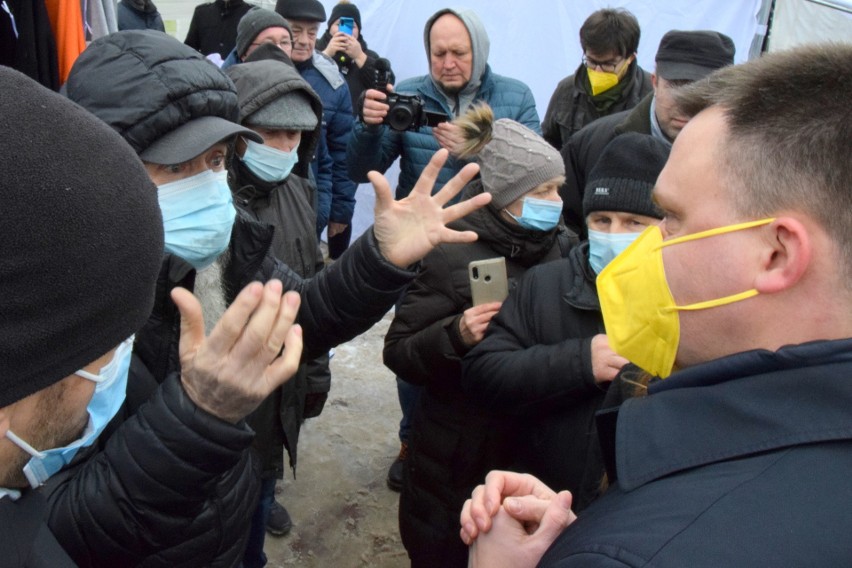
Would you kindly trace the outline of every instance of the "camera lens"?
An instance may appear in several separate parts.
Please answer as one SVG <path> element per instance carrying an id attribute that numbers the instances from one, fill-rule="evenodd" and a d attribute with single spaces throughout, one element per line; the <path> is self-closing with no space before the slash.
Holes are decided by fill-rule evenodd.
<path id="1" fill-rule="evenodd" d="M 402 131 L 408 129 L 412 122 L 414 117 L 413 111 L 409 105 L 405 104 L 398 104 L 391 108 L 385 120 L 391 128 Z"/>

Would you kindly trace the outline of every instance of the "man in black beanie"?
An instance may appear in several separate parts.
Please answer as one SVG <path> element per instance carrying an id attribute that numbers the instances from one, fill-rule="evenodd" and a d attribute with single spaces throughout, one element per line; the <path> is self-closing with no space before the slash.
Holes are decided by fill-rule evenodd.
<path id="1" fill-rule="evenodd" d="M 0 440 L 0 542 L 4 566 L 69 566 L 73 564 L 44 523 L 47 510 L 43 493 L 31 490 L 72 459 L 82 446 L 90 446 L 123 401 L 130 344 L 127 340 L 145 323 L 153 305 L 154 287 L 163 247 L 162 221 L 154 187 L 128 145 L 113 131 L 75 105 L 10 68 L 0 67 L 0 172 L 0 193 L 4 219 L 0 241 Z"/>
<path id="2" fill-rule="evenodd" d="M 653 90 L 633 108 L 601 118 L 583 128 L 570 137 L 561 150 L 566 169 L 566 183 L 561 192 L 564 205 L 563 216 L 567 225 L 579 231 L 583 229 L 582 202 L 587 178 L 606 145 L 615 137 L 626 132 L 637 132 L 651 135 L 670 146 L 686 122 L 685 116 L 676 110 L 673 97 L 678 89 L 708 75 L 715 70 L 733 64 L 735 52 L 734 42 L 727 35 L 713 31 L 687 31 L 673 30 L 666 33 L 661 40 L 657 51 L 655 73 L 651 75 Z"/>
<path id="3" fill-rule="evenodd" d="M 241 558 L 260 483 L 248 449 L 254 435 L 243 419 L 295 372 L 303 333 L 307 359 L 366 330 L 385 313 L 415 274 L 408 268 L 439 242 L 475 240 L 475 234 L 450 231 L 443 224 L 488 202 L 488 197 L 444 209 L 443 205 L 475 174 L 475 166 L 458 176 L 447 192 L 432 198 L 429 192 L 445 155 L 438 156 L 410 201 L 393 201 L 385 179 L 376 174 L 377 224 L 331 268 L 306 281 L 269 253 L 273 232 L 269 227 L 234 209 L 226 179 L 225 162 L 235 135 L 259 143 L 263 138 L 235 123 L 239 110 L 236 88 L 225 74 L 193 50 L 163 34 L 139 31 L 115 33 L 93 42 L 77 60 L 67 82 L 67 96 L 117 130 L 136 151 L 156 187 L 165 227 L 165 249 L 153 311 L 136 340 L 126 419 L 96 458 L 103 466 L 82 480 L 76 476 L 51 493 L 51 530 L 63 530 L 62 545 L 84 564 L 134 565 L 145 562 L 178 565 L 232 566 Z M 125 451 L 132 442 L 149 446 L 149 452 L 169 450 L 184 461 L 166 471 L 134 459 L 109 460 L 108 450 Z M 186 364 L 195 352 L 199 367 L 213 375 L 205 385 L 187 382 Z M 112 509 L 81 507 L 79 495 L 116 494 Z M 175 418 L 148 417 L 152 403 L 191 415 L 188 425 Z M 75 528 L 83 523 L 106 534 L 82 536 Z M 262 300 L 258 311 L 270 306 L 273 313 L 250 318 L 252 307 Z M 252 329 L 262 324 L 273 325 L 274 336 Z M 196 289 L 201 305 L 185 290 L 170 291 L 177 287 Z M 297 309 L 301 328 L 287 325 Z M 200 468 L 208 477 L 201 483 L 191 474 Z M 217 325 L 205 340 L 204 321 Z M 302 293 L 301 305 L 295 294 L 282 295 L 284 289 Z M 285 338 L 288 348 L 276 359 Z M 175 493 L 182 497 L 178 506 L 173 503 Z"/>

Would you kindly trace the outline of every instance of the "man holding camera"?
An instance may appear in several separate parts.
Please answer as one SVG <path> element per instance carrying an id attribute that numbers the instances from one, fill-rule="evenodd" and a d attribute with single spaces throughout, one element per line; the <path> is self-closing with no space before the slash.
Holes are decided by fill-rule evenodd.
<path id="1" fill-rule="evenodd" d="M 482 23 L 472 10 L 441 9 L 428 19 L 424 31 L 424 43 L 430 63 L 430 74 L 404 80 L 395 88 L 389 84 L 385 90 L 371 89 L 366 91 L 359 120 L 355 125 L 346 151 L 350 178 L 357 183 L 367 182 L 367 173 L 373 169 L 384 173 L 399 156 L 401 170 L 395 196 L 399 200 L 409 194 L 432 154 L 440 148 L 447 148 L 452 154 L 440 171 L 433 191 L 437 191 L 467 163 L 452 156 L 461 137 L 457 127 L 447 122 L 464 113 L 474 101 L 486 101 L 493 110 L 494 119 L 507 118 L 515 120 L 540 134 L 540 124 L 533 96 L 528 86 L 517 80 L 492 73 L 488 61 L 490 41 Z M 400 455 L 391 467 L 387 480 L 389 488 L 399 491 L 402 485 L 402 462 L 407 454 L 410 418 L 420 390 L 398 378 L 397 383 L 403 415 L 399 433 L 401 444 Z M 387 124 L 388 117 L 403 118 L 412 110 L 413 120 L 406 124 L 394 124 L 393 128 Z M 434 118 L 436 114 L 444 115 L 447 121 L 432 127 L 426 123 L 427 114 Z M 388 106 L 388 93 L 399 93 L 398 100 Z M 380 76 L 376 84 L 384 82 Z"/>

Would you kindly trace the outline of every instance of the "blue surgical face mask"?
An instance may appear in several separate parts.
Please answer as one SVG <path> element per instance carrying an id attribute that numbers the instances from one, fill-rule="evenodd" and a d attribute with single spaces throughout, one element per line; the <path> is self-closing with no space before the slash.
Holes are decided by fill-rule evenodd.
<path id="1" fill-rule="evenodd" d="M 185 260 L 200 270 L 210 265 L 228 246 L 236 214 L 227 180 L 227 171 L 215 172 L 209 169 L 188 178 L 158 186 L 158 197 L 163 217 L 165 234 L 165 250 Z"/>
<path id="2" fill-rule="evenodd" d="M 589 230 L 589 262 L 596 274 L 599 274 L 603 269 L 608 264 L 631 244 L 642 233 L 607 233 L 591 230 Z"/>
<path id="3" fill-rule="evenodd" d="M 298 161 L 298 143 L 289 153 L 263 144 L 247 140 L 247 146 L 242 160 L 253 173 L 262 180 L 268 182 L 280 182 L 287 178 Z"/>
<path id="4" fill-rule="evenodd" d="M 506 212 L 522 226 L 527 229 L 541 231 L 548 231 L 553 229 L 558 224 L 562 210 L 562 202 L 538 199 L 527 197 L 523 199 L 523 206 L 521 215 L 518 218 L 506 210 Z"/>
<path id="5" fill-rule="evenodd" d="M 10 431 L 6 431 L 6 437 L 32 457 L 23 469 L 24 474 L 32 487 L 36 488 L 44 484 L 49 478 L 71 462 L 80 448 L 90 446 L 102 432 L 124 402 L 134 339 L 132 335 L 117 348 L 111 361 L 96 374 L 89 373 L 84 370 L 78 370 L 75 374 L 96 382 L 95 391 L 87 407 L 89 418 L 87 425 L 79 439 L 63 447 L 39 451 L 34 448 Z"/>

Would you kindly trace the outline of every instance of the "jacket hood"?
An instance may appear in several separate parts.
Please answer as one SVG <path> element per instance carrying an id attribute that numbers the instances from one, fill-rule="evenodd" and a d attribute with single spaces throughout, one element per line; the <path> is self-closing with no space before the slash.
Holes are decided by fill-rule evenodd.
<path id="1" fill-rule="evenodd" d="M 453 9 L 448 8 L 437 11 L 427 22 L 424 29 L 424 42 L 427 58 L 427 63 L 431 70 L 430 32 L 432 27 L 437 19 L 446 14 L 451 14 L 459 18 L 465 26 L 470 36 L 473 59 L 471 77 L 468 83 L 457 96 L 452 96 L 445 93 L 437 82 L 432 79 L 434 85 L 450 102 L 450 108 L 454 107 L 454 99 L 458 97 L 459 105 L 459 112 L 463 112 L 473 100 L 482 83 L 483 77 L 487 70 L 490 47 L 490 41 L 484 26 L 476 13 L 469 9 Z"/>
<path id="2" fill-rule="evenodd" d="M 214 117 L 237 123 L 239 112 L 236 89 L 227 76 L 198 52 L 162 32 L 147 30 L 128 30 L 113 33 L 92 42 L 76 60 L 66 83 L 66 95 L 112 127 L 140 154 L 163 136 L 196 119 Z"/>
<path id="3" fill-rule="evenodd" d="M 238 96 L 241 123 L 264 106 L 284 95 L 292 92 L 301 91 L 310 99 L 312 108 L 317 117 L 317 125 L 312 131 L 303 133 L 303 138 L 298 150 L 299 161 L 294 171 L 299 175 L 307 178 L 307 172 L 319 140 L 322 124 L 322 103 L 318 95 L 293 67 L 279 61 L 269 60 L 247 62 L 229 67 L 226 72 L 236 85 Z"/>

